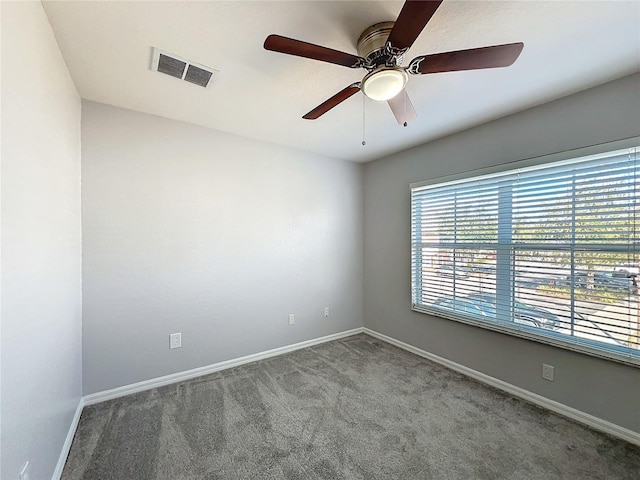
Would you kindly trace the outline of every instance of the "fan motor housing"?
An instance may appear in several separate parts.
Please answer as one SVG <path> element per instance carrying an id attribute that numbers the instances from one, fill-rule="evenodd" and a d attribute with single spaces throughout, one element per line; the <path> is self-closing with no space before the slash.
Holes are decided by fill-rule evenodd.
<path id="1" fill-rule="evenodd" d="M 365 29 L 358 39 L 357 46 L 358 55 L 364 58 L 376 67 L 387 63 L 389 55 L 385 53 L 385 45 L 388 37 L 393 27 L 395 22 L 390 21 L 375 24 Z"/>

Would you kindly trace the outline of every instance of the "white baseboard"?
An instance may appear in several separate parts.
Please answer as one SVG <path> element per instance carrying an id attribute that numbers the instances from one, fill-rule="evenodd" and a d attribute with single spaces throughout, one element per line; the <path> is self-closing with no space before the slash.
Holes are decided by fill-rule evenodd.
<path id="1" fill-rule="evenodd" d="M 306 341 L 218 363 L 144 381 L 105 391 L 99 392 L 82 397 L 79 402 L 53 474 L 52 480 L 59 480 L 61 476 L 76 432 L 82 411 L 84 407 L 112 399 L 155 388 L 189 379 L 252 362 L 280 355 L 297 350 L 358 334 L 363 333 L 364 328 L 360 327 L 355 329 L 345 331 Z"/>
<path id="2" fill-rule="evenodd" d="M 147 380 L 88 395 L 83 398 L 84 405 L 91 405 L 124 396 L 190 379 L 264 359 L 280 355 L 304 348 L 362 333 L 364 328 L 360 327 L 355 329 L 349 330 L 302 342 L 221 362 L 210 365 Z"/>
<path id="3" fill-rule="evenodd" d="M 78 424 L 83 407 L 120 397 L 174 383 L 283 354 L 304 348 L 362 333 L 369 335 L 410 352 L 436 362 L 463 374 L 535 404 L 582 423 L 593 428 L 640 446 L 640 433 L 625 428 L 503 381 L 444 358 L 427 352 L 416 347 L 367 328 L 358 328 L 346 331 L 226 361 L 148 380 L 88 395 L 80 399 L 53 475 L 52 480 L 60 479 Z"/>
<path id="4" fill-rule="evenodd" d="M 56 467 L 52 476 L 52 480 L 60 480 L 74 437 L 77 429 L 84 404 L 83 398 L 80 398 L 66 438 L 61 451 Z"/>
<path id="5" fill-rule="evenodd" d="M 432 354 L 421 349 L 365 327 L 364 333 L 445 366 L 484 383 L 492 386 L 537 405 L 584 424 L 595 429 L 640 446 L 640 433 L 625 428 L 594 416 L 550 399 L 513 385 L 442 357 Z"/>

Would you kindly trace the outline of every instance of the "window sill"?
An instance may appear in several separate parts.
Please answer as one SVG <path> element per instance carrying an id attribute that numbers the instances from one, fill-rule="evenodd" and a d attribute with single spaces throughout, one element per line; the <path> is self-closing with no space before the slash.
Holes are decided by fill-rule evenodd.
<path id="1" fill-rule="evenodd" d="M 528 340 L 603 359 L 634 367 L 640 368 L 640 351 L 636 357 L 622 351 L 616 352 L 616 347 L 606 348 L 600 348 L 596 346 L 597 342 L 580 339 L 572 340 L 565 338 L 560 338 L 558 333 L 522 326 L 514 327 L 497 321 L 491 322 L 484 320 L 479 320 L 469 317 L 434 309 L 424 307 L 414 304 L 410 309 L 416 312 L 469 325 Z"/>

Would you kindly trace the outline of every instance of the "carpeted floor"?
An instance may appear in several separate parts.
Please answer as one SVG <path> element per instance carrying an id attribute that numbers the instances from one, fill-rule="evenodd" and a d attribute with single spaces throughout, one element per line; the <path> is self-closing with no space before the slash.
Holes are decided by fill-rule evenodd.
<path id="1" fill-rule="evenodd" d="M 359 335 L 85 408 L 61 479 L 65 480 L 302 479 L 391 479 L 395 480 L 464 479 L 505 479 L 638 480 L 640 476 L 640 448 L 597 432 L 484 385 L 434 363 L 365 335 Z"/>

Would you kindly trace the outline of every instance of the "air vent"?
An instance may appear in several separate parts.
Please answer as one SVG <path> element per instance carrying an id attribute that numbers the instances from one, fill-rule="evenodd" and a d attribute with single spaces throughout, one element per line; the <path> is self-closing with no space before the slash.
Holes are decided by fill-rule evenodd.
<path id="1" fill-rule="evenodd" d="M 187 71 L 185 75 L 184 80 L 206 88 L 214 72 L 192 65 L 188 65 Z"/>
<path id="2" fill-rule="evenodd" d="M 160 53 L 157 67 L 157 71 L 177 78 L 182 79 L 186 65 L 186 63 L 174 58 L 168 56 Z"/>
<path id="3" fill-rule="evenodd" d="M 190 61 L 173 54 L 166 52 L 156 48 L 153 48 L 152 62 L 151 69 L 158 72 L 180 79 L 205 88 L 209 86 L 215 78 L 218 72 L 217 70 Z"/>

